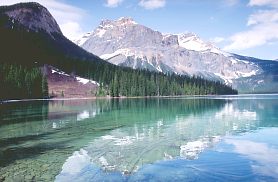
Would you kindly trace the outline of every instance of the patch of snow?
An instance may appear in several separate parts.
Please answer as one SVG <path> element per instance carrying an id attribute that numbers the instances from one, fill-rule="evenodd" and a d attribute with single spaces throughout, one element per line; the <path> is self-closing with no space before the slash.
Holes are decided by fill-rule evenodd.
<path id="1" fill-rule="evenodd" d="M 225 56 L 230 56 L 230 53 L 223 51 L 215 46 L 211 43 L 210 42 L 206 42 L 200 39 L 196 34 L 192 33 L 186 33 L 184 34 L 177 34 L 178 38 L 179 45 L 184 48 L 190 50 L 201 52 L 208 52 L 217 54 L 221 54 Z"/>
<path id="2" fill-rule="evenodd" d="M 188 33 L 186 34 L 179 34 L 178 37 L 178 41 L 180 46 L 186 49 L 190 50 L 199 51 L 199 52 L 204 51 L 211 50 L 213 48 L 211 44 L 206 43 L 203 41 L 196 35 L 192 33 Z M 215 50 L 213 50 L 216 52 L 219 52 Z"/>
<path id="3" fill-rule="evenodd" d="M 114 53 L 108 54 L 104 54 L 99 57 L 102 59 L 107 60 L 120 54 L 116 51 Z"/>
<path id="4" fill-rule="evenodd" d="M 95 35 L 101 38 L 102 36 L 103 38 L 103 36 L 106 32 L 106 30 L 104 29 L 98 29 L 98 31 Z"/>
<path id="5" fill-rule="evenodd" d="M 123 48 L 125 49 L 119 49 L 114 52 L 115 53 L 108 54 L 104 54 L 99 57 L 105 60 L 107 60 L 113 57 L 120 55 L 124 55 L 126 57 L 134 57 L 134 59 L 142 59 L 143 61 L 144 57 L 145 57 L 143 52 L 129 49 L 127 48 Z"/>
<path id="6" fill-rule="evenodd" d="M 223 51 L 219 50 L 221 49 L 216 48 L 212 48 L 211 47 L 210 52 L 217 54 L 223 54 Z"/>
<path id="7" fill-rule="evenodd" d="M 237 60 L 246 64 L 250 64 L 251 63 L 245 60 L 243 60 L 237 59 Z"/>
<path id="8" fill-rule="evenodd" d="M 174 35 L 172 34 L 166 33 L 162 33 L 163 37 L 163 41 L 164 40 Z"/>
<path id="9" fill-rule="evenodd" d="M 207 50 L 207 47 L 205 46 L 200 42 L 195 40 L 195 41 L 193 40 L 194 38 L 189 37 L 191 38 L 181 39 L 179 37 L 179 44 L 180 46 L 189 50 L 199 51 L 203 51 Z"/>
<path id="10" fill-rule="evenodd" d="M 132 24 L 139 24 L 132 19 L 133 18 L 125 17 L 120 17 L 118 20 L 118 22 L 121 22 L 121 25 Z"/>
<path id="11" fill-rule="evenodd" d="M 80 83 L 85 84 L 89 83 L 91 81 L 88 79 L 83 78 L 79 77 L 76 77 L 76 78 Z"/>
<path id="12" fill-rule="evenodd" d="M 160 66 L 159 65 L 156 69 L 160 72 L 162 72 L 162 70 Z"/>
<path id="13" fill-rule="evenodd" d="M 257 71 L 258 70 L 252 70 L 251 72 L 247 72 L 247 73 L 237 71 L 236 73 L 242 77 L 249 77 L 255 75 L 256 75 Z"/>
<path id="14" fill-rule="evenodd" d="M 62 71 L 52 69 L 51 72 L 52 70 L 52 74 L 56 73 L 60 75 L 69 76 L 71 76 Z"/>
<path id="15" fill-rule="evenodd" d="M 233 83 L 232 79 L 235 79 L 231 77 L 227 77 L 223 75 L 220 73 L 215 73 L 213 74 L 219 77 L 225 81 L 225 84 L 232 84 Z"/>
<path id="16" fill-rule="evenodd" d="M 100 84 L 98 82 L 84 78 L 80 77 L 76 77 L 77 81 L 85 85 L 88 83 L 90 83 L 95 84 L 99 86 Z"/>
<path id="17" fill-rule="evenodd" d="M 231 84 L 234 82 L 231 80 L 236 79 L 242 77 L 249 77 L 255 75 L 256 75 L 259 70 L 253 70 L 249 72 L 242 72 L 238 71 L 234 72 L 234 75 L 228 76 L 223 75 L 220 73 L 215 73 L 213 74 L 219 77 L 225 81 L 225 84 Z M 236 61 L 235 59 L 234 61 Z M 232 60 L 233 62 L 233 59 Z"/>
<path id="18" fill-rule="evenodd" d="M 92 80 L 91 80 L 76 76 L 76 80 L 81 83 L 85 85 L 85 84 L 90 83 L 95 84 L 99 86 L 101 85 L 97 82 Z M 52 69 L 51 72 L 53 74 L 55 73 L 61 75 L 67 76 L 69 77 L 70 75 L 65 73 L 65 72 L 55 69 Z"/>
<path id="19" fill-rule="evenodd" d="M 232 57 L 232 54 L 228 52 L 222 51 L 222 54 L 226 57 Z"/>
<path id="20" fill-rule="evenodd" d="M 238 62 L 238 60 L 233 58 L 229 59 L 231 60 L 232 64 L 237 64 Z"/>
<path id="21" fill-rule="evenodd" d="M 105 26 L 101 26 L 105 29 L 110 29 L 114 27 L 114 25 L 110 24 L 106 24 Z"/>

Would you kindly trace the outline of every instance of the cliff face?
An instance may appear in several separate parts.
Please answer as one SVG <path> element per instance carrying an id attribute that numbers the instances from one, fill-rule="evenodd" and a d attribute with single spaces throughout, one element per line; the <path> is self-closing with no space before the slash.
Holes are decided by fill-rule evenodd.
<path id="1" fill-rule="evenodd" d="M 12 29 L 16 28 L 19 26 L 23 27 L 27 29 L 27 31 L 32 31 L 36 32 L 43 31 L 50 34 L 55 33 L 61 34 L 62 36 L 62 33 L 56 21 L 50 13 L 46 8 L 37 3 L 22 3 L 10 6 L 6 6 L 0 7 L 0 12 L 2 15 L 6 15 L 9 17 L 10 23 L 5 25 Z"/>

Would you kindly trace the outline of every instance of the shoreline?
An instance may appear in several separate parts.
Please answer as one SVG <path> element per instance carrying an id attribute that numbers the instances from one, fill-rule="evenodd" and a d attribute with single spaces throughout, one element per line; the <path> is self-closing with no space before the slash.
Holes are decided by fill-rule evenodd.
<path id="1" fill-rule="evenodd" d="M 108 96 L 104 97 L 94 97 L 68 98 L 58 98 L 40 99 L 16 99 L 6 100 L 0 101 L 0 104 L 11 103 L 15 102 L 19 102 L 38 101 L 54 101 L 73 100 L 88 100 L 107 99 L 134 99 L 153 98 L 174 98 L 199 97 L 225 97 L 229 96 L 229 97 L 248 96 L 254 96 L 273 95 L 278 95 L 278 93 L 270 93 L 266 94 L 247 94 L 229 95 L 186 95 L 168 96 L 139 96 L 129 97 L 125 96 L 119 97 L 112 97 Z"/>

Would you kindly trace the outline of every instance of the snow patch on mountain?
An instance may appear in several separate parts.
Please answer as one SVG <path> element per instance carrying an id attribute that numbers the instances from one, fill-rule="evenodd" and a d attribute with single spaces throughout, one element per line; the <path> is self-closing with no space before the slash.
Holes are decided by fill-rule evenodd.
<path id="1" fill-rule="evenodd" d="M 237 71 L 236 73 L 240 76 L 238 77 L 249 77 L 255 75 L 256 75 L 257 71 L 258 70 L 252 70 L 252 71 L 248 73 L 244 72 Z"/>
<path id="2" fill-rule="evenodd" d="M 144 52 L 130 49 L 129 48 L 125 48 L 123 49 L 119 49 L 114 52 L 115 53 L 108 54 L 104 54 L 99 57 L 105 60 L 107 60 L 114 57 L 119 55 L 123 55 L 127 57 L 133 57 L 135 59 L 144 59 L 145 57 Z"/>
<path id="3" fill-rule="evenodd" d="M 98 82 L 88 79 L 77 76 L 75 76 L 75 79 L 79 82 L 85 85 L 89 83 L 91 83 L 99 86 L 100 84 Z M 57 74 L 69 77 L 71 77 L 71 75 L 67 74 L 64 72 L 57 69 L 51 69 L 51 73 L 53 74 Z"/>
<path id="4" fill-rule="evenodd" d="M 104 33 L 105 35 L 106 30 L 102 29 L 99 29 L 97 33 L 95 34 L 101 38 L 102 36 L 103 38 Z"/>
<path id="5" fill-rule="evenodd" d="M 195 51 L 204 52 L 206 52 L 205 51 L 214 53 L 219 54 L 224 54 L 224 51 L 222 51 L 218 48 L 213 45 L 214 44 L 208 43 L 200 39 L 196 34 L 192 33 L 184 33 L 182 34 L 178 34 L 178 41 L 180 46 L 186 49 Z"/>
<path id="6" fill-rule="evenodd" d="M 134 21 L 131 17 L 120 17 L 118 20 L 119 23 L 121 23 L 121 25 L 130 24 L 134 24 L 134 25 L 138 24 L 138 23 Z"/>
<path id="7" fill-rule="evenodd" d="M 95 84 L 99 86 L 99 83 L 95 81 L 80 77 L 76 77 L 77 81 L 85 85 L 88 83 L 90 83 Z"/>
<path id="8" fill-rule="evenodd" d="M 233 77 L 224 76 L 223 74 L 219 73 L 214 73 L 215 75 L 219 77 L 223 80 L 224 80 L 225 84 L 230 85 L 234 82 L 232 80 L 235 78 Z"/>
<path id="9" fill-rule="evenodd" d="M 64 72 L 57 69 L 52 69 L 51 72 L 52 74 L 56 73 L 60 75 L 69 76 L 71 75 L 69 75 Z"/>

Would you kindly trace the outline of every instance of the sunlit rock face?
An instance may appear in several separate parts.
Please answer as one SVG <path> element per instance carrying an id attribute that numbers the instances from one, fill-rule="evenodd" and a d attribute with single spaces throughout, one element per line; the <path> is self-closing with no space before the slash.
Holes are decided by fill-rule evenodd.
<path id="1" fill-rule="evenodd" d="M 210 79 L 223 80 L 228 84 L 232 84 L 234 79 L 255 75 L 262 70 L 254 63 L 235 58 L 230 54 L 221 50 L 210 43 L 205 42 L 196 35 L 192 33 L 174 34 L 165 34 L 136 23 L 132 18 L 121 18 L 115 21 L 109 20 L 105 20 L 93 31 L 86 34 L 80 39 L 76 41 L 77 44 L 86 50 L 97 55 L 106 60 L 114 64 L 124 66 L 131 67 L 135 69 L 147 69 L 153 71 L 168 73 L 172 73 L 203 76 Z"/>

